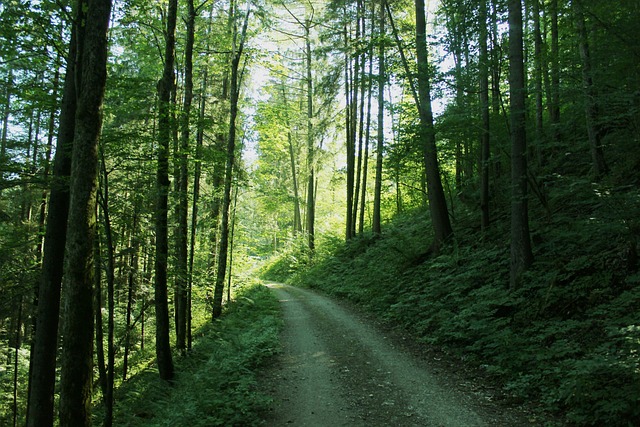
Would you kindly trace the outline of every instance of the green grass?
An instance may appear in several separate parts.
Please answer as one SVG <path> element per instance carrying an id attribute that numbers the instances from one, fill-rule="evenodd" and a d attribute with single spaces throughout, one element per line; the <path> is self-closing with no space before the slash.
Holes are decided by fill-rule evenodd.
<path id="1" fill-rule="evenodd" d="M 114 426 L 221 426 L 240 425 L 247 426 L 262 425 L 258 413 L 269 404 L 269 398 L 259 392 L 256 386 L 256 374 L 264 360 L 278 351 L 278 334 L 281 324 L 278 302 L 269 290 L 261 284 L 255 283 L 241 289 L 220 320 L 213 323 L 207 322 L 195 332 L 193 348 L 185 355 L 176 358 L 176 378 L 172 386 L 159 379 L 155 366 L 147 359 L 146 367 L 119 387 L 116 393 Z M 145 365 L 144 361 L 138 361 L 138 365 Z"/>

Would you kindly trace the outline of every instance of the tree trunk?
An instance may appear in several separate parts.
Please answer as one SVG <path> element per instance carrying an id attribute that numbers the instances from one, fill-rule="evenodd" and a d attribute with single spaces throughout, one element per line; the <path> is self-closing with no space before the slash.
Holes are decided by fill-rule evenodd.
<path id="1" fill-rule="evenodd" d="M 35 335 L 31 350 L 31 364 L 27 413 L 27 427 L 52 426 L 54 417 L 54 395 L 61 285 L 63 272 L 64 250 L 66 243 L 69 202 L 69 186 L 68 179 L 71 169 L 71 158 L 74 144 L 75 118 L 77 102 L 76 83 L 81 83 L 81 70 L 83 33 L 84 29 L 74 24 L 85 19 L 85 13 L 81 7 L 76 7 L 74 23 L 72 27 L 60 113 L 53 174 L 50 186 L 49 206 L 45 232 L 42 260 L 42 268 L 39 285 Z"/>
<path id="2" fill-rule="evenodd" d="M 176 342 L 176 348 L 183 351 L 187 346 L 187 324 L 188 292 L 188 192 L 188 155 L 190 132 L 190 118 L 193 95 L 193 55 L 195 15 L 193 0 L 188 0 L 187 33 L 185 51 L 185 77 L 184 100 L 181 121 L 181 135 L 179 155 L 179 165 L 180 171 L 179 175 L 178 208 L 178 223 L 176 235 L 176 267 L 177 271 L 176 286 L 176 315 L 177 319 Z"/>
<path id="3" fill-rule="evenodd" d="M 222 301 L 227 263 L 229 240 L 229 219 L 231 200 L 231 192 L 234 164 L 235 166 L 235 154 L 236 120 L 238 112 L 239 84 L 239 67 L 244 47 L 250 12 L 250 10 L 247 10 L 237 50 L 234 43 L 234 53 L 231 64 L 230 95 L 231 97 L 229 123 L 229 130 L 227 148 L 227 157 L 224 182 L 224 190 L 222 208 L 222 216 L 220 228 L 220 241 L 218 253 L 217 273 L 214 291 L 213 310 L 212 316 L 214 320 L 222 315 Z"/>
<path id="4" fill-rule="evenodd" d="M 381 201 L 383 154 L 384 142 L 384 90 L 386 78 L 385 73 L 385 13 L 384 4 L 380 6 L 379 21 L 379 34 L 378 57 L 378 106 L 377 129 L 376 167 L 374 195 L 373 219 L 372 230 L 374 234 L 381 234 Z"/>
<path id="5" fill-rule="evenodd" d="M 314 113 L 313 106 L 313 85 L 311 69 L 312 55 L 310 37 L 310 27 L 311 23 L 307 22 L 305 26 L 305 48 L 306 70 L 307 100 L 307 160 L 308 172 L 307 195 L 307 224 L 308 248 L 312 257 L 315 250 L 315 180 L 314 140 L 313 117 Z"/>
<path id="6" fill-rule="evenodd" d="M 64 310 L 62 318 L 63 343 L 61 361 L 60 400 L 60 423 L 62 427 L 91 425 L 91 407 L 93 364 L 93 244 L 96 228 L 95 208 L 98 167 L 97 147 L 101 128 L 101 110 L 106 81 L 107 51 L 107 34 L 111 8 L 111 0 L 91 0 L 87 5 L 82 62 L 82 81 L 78 98 L 70 188 L 69 222 L 66 250 L 64 287 L 65 291 Z"/>
<path id="7" fill-rule="evenodd" d="M 23 297 L 20 296 L 18 304 L 16 320 L 15 335 L 14 360 L 13 361 L 13 403 L 12 407 L 13 413 L 13 426 L 18 427 L 18 391 L 19 383 L 18 379 L 19 363 L 19 353 L 22 343 L 22 338 L 21 334 L 23 319 Z"/>
<path id="8" fill-rule="evenodd" d="M 104 396 L 105 408 L 104 427 L 111 427 L 113 420 L 113 397 L 115 356 L 114 337 L 115 321 L 114 317 L 115 305 L 114 291 L 115 281 L 115 264 L 113 235 L 111 227 L 109 204 L 109 193 L 108 176 L 105 162 L 104 155 L 101 151 L 101 163 L 103 179 L 103 190 L 99 194 L 104 220 L 104 228 L 107 252 L 107 270 L 106 274 L 107 282 L 107 303 L 108 307 L 107 344 L 107 361 L 106 392 Z"/>
<path id="9" fill-rule="evenodd" d="M 511 132 L 511 179 L 512 183 L 511 206 L 511 252 L 510 285 L 512 289 L 518 286 L 523 272 L 527 270 L 533 261 L 533 257 L 530 240 L 528 214 L 527 181 L 526 115 L 525 106 L 526 92 L 524 77 L 522 7 L 521 0 L 509 0 L 509 44 L 510 62 L 509 73 Z"/>
<path id="10" fill-rule="evenodd" d="M 227 302 L 229 303 L 231 300 L 231 287 L 232 283 L 233 261 L 234 240 L 235 232 L 235 228 L 237 208 L 237 201 L 239 190 L 238 186 L 236 186 L 234 191 L 233 204 L 231 216 L 231 223 L 229 247 L 229 267 L 228 271 L 227 292 Z"/>
<path id="11" fill-rule="evenodd" d="M 364 224 L 366 200 L 368 171 L 369 149 L 369 144 L 371 125 L 371 108 L 372 98 L 373 78 L 372 74 L 373 68 L 373 43 L 370 43 L 369 56 L 368 73 L 369 75 L 367 91 L 367 107 L 365 131 L 365 149 L 363 163 L 362 185 L 361 192 L 360 216 L 358 231 L 362 235 L 364 231 Z M 373 22 L 375 15 L 375 9 L 372 5 L 372 13 L 371 17 L 372 25 L 372 39 L 373 37 Z"/>
<path id="12" fill-rule="evenodd" d="M 587 28 L 582 4 L 582 0 L 572 0 L 572 6 L 574 10 L 578 33 L 580 55 L 582 63 L 582 78 L 586 124 L 595 178 L 599 179 L 608 173 L 609 169 L 605 160 L 602 145 L 602 130 L 598 123 L 599 117 L 599 107 L 596 99 L 597 95 L 593 82 L 593 77 L 591 67 L 591 59 Z"/>
<path id="13" fill-rule="evenodd" d="M 489 166 L 491 153 L 490 150 L 490 126 L 489 103 L 489 87 L 488 74 L 489 72 L 487 38 L 487 0 L 480 0 L 479 13 L 479 44 L 480 48 L 479 65 L 479 82 L 481 119 L 482 123 L 481 134 L 481 187 L 480 196 L 481 218 L 481 227 L 483 231 L 487 230 L 490 224 L 489 189 Z"/>
<path id="14" fill-rule="evenodd" d="M 13 87 L 13 70 L 9 69 L 5 86 L 5 103 L 3 107 L 2 120 L 2 128 L 0 140 L 0 169 L 3 170 L 9 166 L 4 164 L 8 161 L 6 157 L 7 147 L 7 138 L 9 123 L 9 119 L 11 111 L 11 99 Z M 0 181 L 5 181 L 4 172 L 0 176 Z"/>
<path id="15" fill-rule="evenodd" d="M 532 10 L 534 29 L 534 68 L 535 112 L 535 125 L 536 131 L 535 146 L 533 152 L 537 161 L 538 166 L 542 166 L 542 145 L 545 139 L 543 123 L 544 106 L 543 101 L 543 45 L 540 18 L 540 0 L 533 0 L 533 5 Z"/>
<path id="16" fill-rule="evenodd" d="M 98 380 L 104 400 L 107 394 L 107 373 L 105 360 L 104 341 L 104 334 L 102 310 L 102 268 L 100 234 L 98 233 L 94 242 L 94 302 L 95 322 L 96 354 L 98 373 Z"/>
<path id="17" fill-rule="evenodd" d="M 289 154 L 292 174 L 292 178 L 294 190 L 294 233 L 302 233 L 302 227 L 300 205 L 300 201 L 298 185 L 297 173 L 295 163 L 295 156 L 293 143 L 292 136 L 290 131 L 288 131 L 287 134 Z"/>
<path id="18" fill-rule="evenodd" d="M 441 179 L 437 153 L 435 133 L 431 103 L 431 95 L 426 38 L 426 21 L 424 0 L 415 0 L 416 14 L 416 44 L 418 68 L 418 84 L 420 127 L 420 136 L 423 141 L 429 207 L 435 235 L 434 248 L 437 251 L 442 243 L 450 237 L 453 233 L 448 214 L 447 206 Z"/>
<path id="19" fill-rule="evenodd" d="M 490 26 L 491 40 L 491 49 L 490 53 L 491 57 L 491 65 L 490 69 L 491 79 L 491 110 L 494 114 L 499 115 L 501 111 L 501 92 L 500 88 L 501 72 L 501 64 L 502 50 L 499 44 L 498 21 L 497 12 L 498 4 L 498 0 L 490 0 L 492 6 L 491 13 L 491 22 Z"/>
<path id="20" fill-rule="evenodd" d="M 358 57 L 360 61 L 360 74 L 358 79 L 358 83 L 360 92 L 359 100 L 358 127 L 358 140 L 356 156 L 357 156 L 356 173 L 354 195 L 354 205 L 352 214 L 353 232 L 354 237 L 357 233 L 358 213 L 360 189 L 362 173 L 363 153 L 364 123 L 365 112 L 364 111 L 365 106 L 366 76 L 366 59 L 364 53 L 360 53 Z M 361 26 L 362 35 L 361 38 L 364 39 L 366 35 L 364 1 L 358 0 L 358 21 Z"/>
<path id="21" fill-rule="evenodd" d="M 156 337 L 156 355 L 160 378 L 169 381 L 173 379 L 174 373 L 169 334 L 170 323 L 169 319 L 167 285 L 168 237 L 167 223 L 169 180 L 168 176 L 169 164 L 169 149 L 171 138 L 171 96 L 174 80 L 175 33 L 177 17 L 177 0 L 169 0 L 169 5 L 167 19 L 167 29 L 165 43 L 165 60 L 163 76 L 158 85 L 159 112 L 158 129 L 157 199 L 155 220 L 156 236 L 155 285 Z"/>
<path id="22" fill-rule="evenodd" d="M 558 13 L 558 0 L 550 0 L 551 27 L 551 75 L 550 106 L 549 110 L 550 114 L 550 122 L 552 127 L 553 137 L 556 142 L 559 138 L 560 110 L 559 88 L 560 84 L 559 44 Z"/>
<path id="23" fill-rule="evenodd" d="M 127 379 L 128 367 L 128 360 L 131 342 L 131 332 L 132 328 L 131 321 L 134 299 L 134 294 L 137 282 L 139 249 L 139 241 L 137 236 L 139 217 L 139 200 L 142 200 L 134 195 L 135 199 L 131 230 L 130 241 L 129 245 L 131 249 L 131 253 L 129 261 L 129 269 L 127 277 L 127 301 L 124 344 L 123 357 L 123 374 L 122 379 L 123 383 Z"/>
<path id="24" fill-rule="evenodd" d="M 355 141 L 353 128 L 354 124 L 353 116 L 355 112 L 352 105 L 356 102 L 353 98 L 355 93 L 352 88 L 355 84 L 353 80 L 352 59 L 349 53 L 349 34 L 347 25 L 345 24 L 343 29 L 345 58 L 345 70 L 344 74 L 345 82 L 345 98 L 346 104 L 345 108 L 346 154 L 346 204 L 347 206 L 345 222 L 346 230 L 345 236 L 347 241 L 353 237 L 353 208 L 354 190 L 355 168 Z"/>

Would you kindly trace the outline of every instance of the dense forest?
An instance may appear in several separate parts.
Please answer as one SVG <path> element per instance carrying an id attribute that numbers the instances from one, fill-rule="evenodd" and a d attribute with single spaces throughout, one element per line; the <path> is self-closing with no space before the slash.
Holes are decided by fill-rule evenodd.
<path id="1" fill-rule="evenodd" d="M 512 401 L 527 402 L 571 425 L 637 425 L 640 421 L 640 278 L 638 261 L 640 217 L 640 0 L 372 0 L 249 0 L 245 2 L 198 0 L 4 0 L 0 5 L 0 277 L 0 425 L 145 425 L 145 419 L 184 425 L 254 425 L 266 398 L 256 395 L 250 371 L 277 349 L 278 308 L 257 277 L 318 288 L 347 299 L 410 332 L 423 346 L 431 346 L 478 369 L 501 386 Z M 189 390 L 217 396 L 186 398 Z"/>

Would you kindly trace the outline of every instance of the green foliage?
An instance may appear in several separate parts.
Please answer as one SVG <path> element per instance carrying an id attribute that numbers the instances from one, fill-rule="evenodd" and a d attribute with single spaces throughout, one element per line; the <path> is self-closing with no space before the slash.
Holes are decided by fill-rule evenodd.
<path id="1" fill-rule="evenodd" d="M 549 219 L 540 205 L 533 205 L 532 226 L 537 261 L 518 289 L 508 290 L 509 253 L 507 233 L 508 221 L 498 220 L 489 234 L 482 235 L 462 216 L 457 226 L 456 239 L 436 255 L 429 251 L 431 238 L 425 212 L 416 212 L 396 218 L 379 238 L 360 238 L 334 248 L 331 254 L 289 277 L 291 283 L 316 288 L 352 300 L 395 325 L 408 329 L 424 345 L 435 346 L 478 366 L 504 385 L 505 390 L 514 400 L 540 402 L 544 409 L 563 415 L 567 423 L 585 426 L 598 425 L 627 426 L 640 422 L 640 329 L 637 316 L 640 294 L 637 259 L 637 216 L 640 205 L 635 191 L 616 191 L 607 185 L 598 185 L 572 178 L 558 177 L 553 187 L 548 190 L 548 201 L 554 213 Z"/>
<path id="2" fill-rule="evenodd" d="M 280 325 L 278 302 L 267 288 L 255 282 L 242 288 L 221 319 L 213 324 L 207 323 L 194 333 L 194 344 L 191 351 L 176 361 L 177 378 L 171 388 L 159 380 L 155 368 L 150 366 L 121 386 L 116 393 L 116 412 L 114 424 L 125 426 L 170 426 L 181 425 L 198 426 L 261 425 L 257 412 L 267 406 L 270 400 L 256 391 L 256 375 L 262 362 L 277 351 Z"/>
<path id="3" fill-rule="evenodd" d="M 14 383 L 14 377 L 15 349 L 6 345 L 7 341 L 0 341 L 1 354 L 4 360 L 0 367 L 0 401 L 4 403 L 0 407 L 0 425 L 13 425 Z M 18 425 L 23 424 L 26 414 L 26 409 L 27 397 L 25 392 L 28 379 L 29 365 L 29 350 L 23 347 L 18 350 L 18 390 L 16 394 L 17 418 Z"/>
<path id="4" fill-rule="evenodd" d="M 302 235 L 297 238 L 292 239 L 287 247 L 283 250 L 270 258 L 261 269 L 260 274 L 263 279 L 271 281 L 282 282 L 286 281 L 291 275 L 303 270 L 308 266 L 310 258 L 308 247 Z"/>

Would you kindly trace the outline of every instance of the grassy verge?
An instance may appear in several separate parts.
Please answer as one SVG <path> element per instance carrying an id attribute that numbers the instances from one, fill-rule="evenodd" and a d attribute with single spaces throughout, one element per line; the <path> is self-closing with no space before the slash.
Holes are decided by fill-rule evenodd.
<path id="1" fill-rule="evenodd" d="M 115 426 L 221 426 L 240 425 L 247 426 L 262 425 L 257 413 L 268 405 L 269 398 L 259 393 L 256 387 L 256 377 L 258 369 L 265 359 L 276 352 L 278 347 L 278 334 L 281 324 L 278 302 L 268 289 L 259 284 L 252 284 L 245 287 L 238 292 L 234 301 L 226 310 L 222 318 L 214 323 L 207 322 L 195 332 L 193 348 L 189 353 L 176 359 L 176 381 L 170 386 L 160 380 L 151 359 L 137 362 L 137 366 L 147 366 L 116 390 Z"/>

